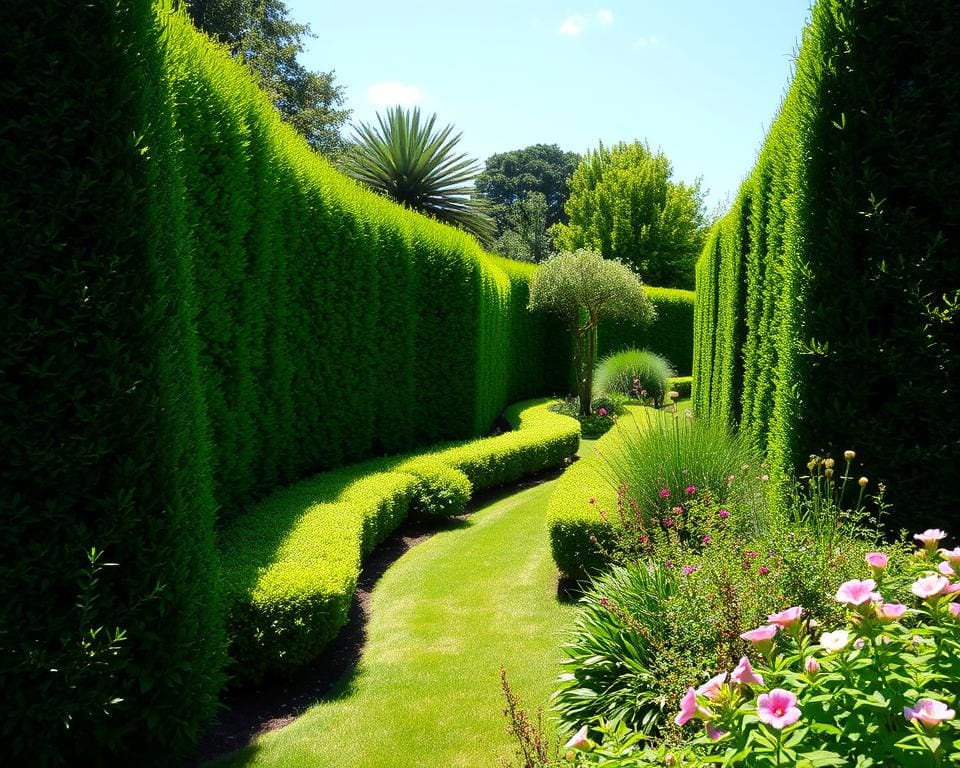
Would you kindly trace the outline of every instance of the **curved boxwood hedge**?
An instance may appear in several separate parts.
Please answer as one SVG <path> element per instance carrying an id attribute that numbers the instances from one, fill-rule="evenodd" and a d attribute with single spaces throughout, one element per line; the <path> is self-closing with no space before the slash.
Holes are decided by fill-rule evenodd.
<path id="1" fill-rule="evenodd" d="M 608 563 L 602 552 L 609 541 L 610 526 L 600 518 L 600 509 L 608 514 L 608 520 L 616 522 L 617 488 L 602 456 L 622 439 L 620 434 L 630 419 L 621 418 L 610 430 L 597 440 L 594 452 L 573 464 L 560 479 L 548 503 L 547 524 L 552 556 L 562 574 L 579 579 L 601 570 Z M 626 405 L 626 410 L 635 414 L 642 413 L 642 406 Z M 596 536 L 597 544 L 590 540 Z"/>
<path id="2" fill-rule="evenodd" d="M 345 624 L 363 558 L 408 515 L 416 511 L 452 515 L 461 513 L 471 491 L 494 487 L 561 463 L 578 450 L 579 422 L 548 410 L 552 401 L 539 400 L 515 404 L 504 414 L 515 430 L 497 436 L 442 447 L 420 454 L 375 460 L 320 475 L 275 493 L 235 520 L 223 531 L 222 544 L 224 588 L 234 679 L 241 684 L 257 682 L 269 673 L 289 672 L 317 655 Z"/>

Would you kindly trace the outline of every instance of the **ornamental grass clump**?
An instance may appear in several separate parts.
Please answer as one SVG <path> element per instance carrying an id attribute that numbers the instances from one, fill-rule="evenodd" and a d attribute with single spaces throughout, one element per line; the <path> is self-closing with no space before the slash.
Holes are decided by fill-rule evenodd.
<path id="1" fill-rule="evenodd" d="M 668 380 L 676 374 L 668 360 L 649 350 L 627 349 L 606 357 L 598 364 L 594 376 L 594 383 L 597 391 L 601 393 L 616 393 L 644 400 L 649 399 L 657 409 L 662 406 L 668 390 Z"/>
<path id="2" fill-rule="evenodd" d="M 960 699 L 960 584 L 954 564 L 958 552 L 937 547 L 946 534 L 936 528 L 914 536 L 924 546 L 893 573 L 883 552 L 870 552 L 864 559 L 872 577 L 843 582 L 833 597 L 845 612 L 843 625 L 829 632 L 809 621 L 806 609 L 798 605 L 768 616 L 765 624 L 740 635 L 754 647 L 728 678 L 724 671 L 697 688 L 689 686 L 675 718 L 676 724 L 703 723 L 703 735 L 689 743 L 705 754 L 704 763 L 714 763 L 710 756 L 724 756 L 725 765 L 761 766 L 766 765 L 949 766 L 960 762 L 960 723 L 955 716 Z M 895 602 L 910 594 L 909 604 Z"/>

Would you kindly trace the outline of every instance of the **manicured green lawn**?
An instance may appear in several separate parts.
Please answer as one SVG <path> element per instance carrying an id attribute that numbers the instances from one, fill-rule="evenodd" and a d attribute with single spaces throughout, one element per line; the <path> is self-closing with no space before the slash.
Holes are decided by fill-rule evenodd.
<path id="1" fill-rule="evenodd" d="M 473 768 L 495 764 L 513 751 L 505 726 L 498 667 L 504 665 L 512 686 L 530 709 L 546 705 L 559 670 L 561 633 L 572 619 L 573 607 L 556 600 L 557 572 L 550 556 L 545 521 L 545 508 L 555 480 L 493 502 L 474 513 L 464 527 L 440 533 L 417 546 L 390 567 L 373 592 L 367 644 L 358 668 L 325 700 L 288 727 L 260 738 L 247 749 L 214 763 L 218 766 L 287 766 L 353 768 L 433 766 Z M 584 442 L 580 455 L 593 449 L 592 443 Z"/>

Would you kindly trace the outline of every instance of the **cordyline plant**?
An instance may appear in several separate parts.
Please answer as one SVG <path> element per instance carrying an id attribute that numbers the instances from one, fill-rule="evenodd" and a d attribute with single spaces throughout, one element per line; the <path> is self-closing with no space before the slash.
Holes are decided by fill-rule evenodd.
<path id="1" fill-rule="evenodd" d="M 596 252 L 584 248 L 571 253 L 559 254 L 541 263 L 531 280 L 529 310 L 544 310 L 558 315 L 566 322 L 575 343 L 575 367 L 577 378 L 580 416 L 590 416 L 596 351 L 596 330 L 601 320 L 608 317 L 631 319 L 638 324 L 650 323 L 657 313 L 644 290 L 640 278 L 627 266 L 617 261 L 603 258 Z"/>
<path id="2" fill-rule="evenodd" d="M 833 631 L 815 631 L 804 618 L 805 609 L 798 605 L 768 616 L 769 623 L 741 635 L 757 650 L 753 662 L 745 655 L 733 671 L 720 673 L 697 688 L 689 688 L 676 718 L 678 724 L 701 721 L 706 734 L 694 743 L 712 757 L 706 763 L 749 766 L 951 766 L 960 764 L 960 723 L 955 716 L 960 688 L 960 549 L 936 549 L 945 532 L 929 530 L 915 536 L 924 546 L 897 576 L 887 572 L 888 556 L 881 551 L 866 555 L 872 578 L 847 581 L 836 592 L 836 600 L 847 607 L 847 625 Z M 911 605 L 893 601 L 910 596 Z"/>

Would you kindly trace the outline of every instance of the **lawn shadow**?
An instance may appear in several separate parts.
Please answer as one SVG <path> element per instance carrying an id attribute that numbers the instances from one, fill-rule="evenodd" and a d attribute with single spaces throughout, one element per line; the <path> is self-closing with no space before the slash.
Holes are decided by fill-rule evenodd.
<path id="1" fill-rule="evenodd" d="M 270 680 L 256 687 L 227 690 L 222 699 L 222 709 L 216 720 L 207 730 L 186 766 L 197 766 L 240 749 L 252 759 L 257 747 L 250 742 L 258 735 L 284 727 L 295 720 L 314 704 L 348 698 L 354 690 L 361 657 L 366 642 L 372 589 L 388 568 L 410 549 L 437 533 L 468 528 L 472 524 L 468 516 L 442 519 L 408 519 L 364 560 L 345 626 L 316 660 L 296 670 L 295 677 Z"/>

